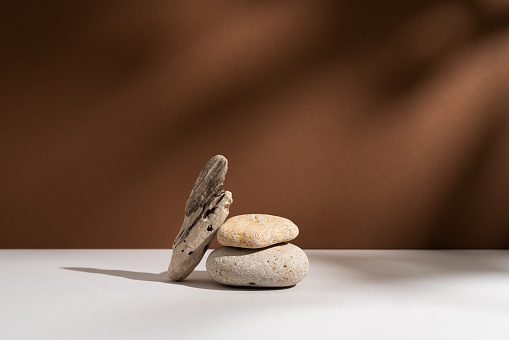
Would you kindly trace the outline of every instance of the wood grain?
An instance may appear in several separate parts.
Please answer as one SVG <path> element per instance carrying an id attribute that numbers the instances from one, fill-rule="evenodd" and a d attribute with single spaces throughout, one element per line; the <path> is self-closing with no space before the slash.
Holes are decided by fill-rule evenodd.
<path id="1" fill-rule="evenodd" d="M 186 203 L 184 220 L 181 228 L 173 244 L 173 248 L 172 257 L 168 271 L 168 276 L 173 280 L 179 281 L 184 279 L 191 273 L 201 260 L 203 256 L 216 234 L 218 229 L 224 222 L 229 212 L 229 207 L 232 202 L 232 193 L 223 190 L 223 184 L 228 167 L 228 163 L 226 157 L 217 155 L 210 159 L 202 170 L 196 182 Z"/>

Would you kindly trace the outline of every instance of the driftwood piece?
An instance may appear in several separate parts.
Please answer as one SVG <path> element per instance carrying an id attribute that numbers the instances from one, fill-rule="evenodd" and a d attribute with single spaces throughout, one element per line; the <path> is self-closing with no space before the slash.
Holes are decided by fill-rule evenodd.
<path id="1" fill-rule="evenodd" d="M 229 212 L 229 207 L 233 201 L 231 192 L 223 190 L 223 184 L 227 170 L 227 159 L 223 156 L 217 155 L 210 159 L 202 170 L 196 182 L 186 203 L 184 220 L 181 228 L 173 244 L 173 251 L 171 260 L 168 271 L 168 275 L 170 279 L 178 281 L 185 279 L 194 269 L 198 265 L 216 234 L 218 229 L 224 222 Z"/>

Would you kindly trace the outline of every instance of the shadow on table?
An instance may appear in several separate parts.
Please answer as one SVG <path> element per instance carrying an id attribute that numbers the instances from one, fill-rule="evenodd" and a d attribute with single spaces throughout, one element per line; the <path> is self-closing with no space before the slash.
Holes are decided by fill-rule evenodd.
<path id="1" fill-rule="evenodd" d="M 313 254 L 310 265 L 321 263 L 330 264 L 329 270 L 338 270 L 336 275 L 343 276 L 345 269 L 360 279 L 372 281 L 378 281 L 409 280 L 436 277 L 469 275 L 474 274 L 509 274 L 509 264 L 506 257 L 501 257 L 500 252 L 486 251 L 444 251 L 425 251 L 415 250 L 397 251 L 385 250 L 359 251 L 351 250 L 330 255 L 322 254 Z"/>
<path id="2" fill-rule="evenodd" d="M 220 284 L 212 280 L 208 275 L 206 271 L 200 270 L 196 270 L 191 273 L 188 278 L 182 281 L 173 281 L 169 279 L 166 271 L 159 273 L 153 273 L 118 270 L 103 269 L 82 267 L 62 267 L 62 269 L 97 274 L 115 276 L 138 281 L 157 282 L 194 288 L 207 290 L 234 291 L 261 291 L 286 289 L 292 287 L 277 287 L 273 288 L 255 287 L 244 287 L 228 286 Z"/>

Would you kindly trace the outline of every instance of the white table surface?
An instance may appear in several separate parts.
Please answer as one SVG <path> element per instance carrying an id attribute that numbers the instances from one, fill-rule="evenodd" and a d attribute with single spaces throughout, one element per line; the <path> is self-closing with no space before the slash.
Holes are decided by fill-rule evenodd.
<path id="1" fill-rule="evenodd" d="M 460 339 L 509 339 L 509 251 L 305 250 L 310 260 L 310 269 L 307 277 L 295 287 L 276 290 L 223 287 L 208 278 L 203 260 L 188 279 L 180 283 L 170 282 L 165 275 L 171 254 L 171 250 L 0 250 L 0 339 L 291 339 Z"/>

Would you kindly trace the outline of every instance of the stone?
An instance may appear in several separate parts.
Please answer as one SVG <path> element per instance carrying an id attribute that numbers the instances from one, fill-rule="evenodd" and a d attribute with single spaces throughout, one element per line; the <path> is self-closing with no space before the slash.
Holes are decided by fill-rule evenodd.
<path id="1" fill-rule="evenodd" d="M 217 155 L 210 159 L 202 170 L 196 182 L 186 203 L 184 220 L 181 228 L 173 244 L 173 249 L 171 261 L 168 270 L 168 277 L 173 280 L 179 281 L 185 279 L 194 269 L 198 265 L 216 234 L 218 229 L 224 222 L 229 212 L 229 207 L 233 201 L 231 192 L 223 190 L 223 184 L 227 170 L 227 159 L 223 156 Z"/>
<path id="2" fill-rule="evenodd" d="M 234 286 L 267 287 L 283 287 L 292 286 L 298 283 L 306 276 L 309 266 L 308 258 L 302 249 L 290 243 L 283 243 L 260 249 L 250 249 L 231 247 L 221 247 L 213 251 L 206 260 L 206 268 L 209 275 L 212 279 L 222 284 Z"/>
<path id="3" fill-rule="evenodd" d="M 260 214 L 249 214 L 247 215 L 241 215 L 230 218 L 219 228 L 217 235 L 218 242 L 224 246 L 256 249 L 266 247 L 277 243 L 288 242 L 296 238 L 299 233 L 298 227 L 290 220 L 282 217 Z"/>

